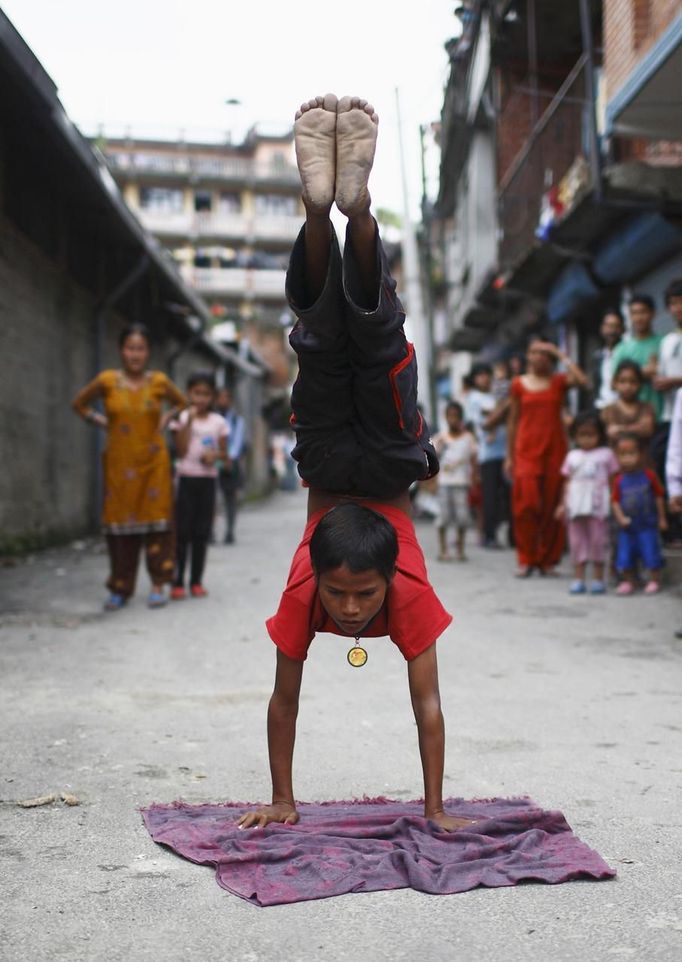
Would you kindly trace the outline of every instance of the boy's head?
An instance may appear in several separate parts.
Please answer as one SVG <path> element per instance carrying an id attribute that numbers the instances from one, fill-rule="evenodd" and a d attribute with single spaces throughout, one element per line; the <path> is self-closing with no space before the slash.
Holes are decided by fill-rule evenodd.
<path id="1" fill-rule="evenodd" d="M 354 502 L 348 502 L 331 509 L 317 525 L 310 542 L 310 556 L 323 606 L 335 623 L 348 635 L 358 634 L 383 606 L 387 591 L 394 574 L 398 551 L 397 537 L 394 528 L 382 515 Z"/>
<path id="2" fill-rule="evenodd" d="M 445 411 L 445 415 L 448 428 L 452 431 L 458 432 L 462 430 L 463 425 L 464 413 L 463 407 L 459 402 L 451 401 L 447 405 Z"/>
<path id="3" fill-rule="evenodd" d="M 678 325 L 682 328 L 682 278 L 678 278 L 670 282 L 665 292 L 665 303 L 668 310 Z"/>
<path id="4" fill-rule="evenodd" d="M 212 404 L 215 398 L 215 378 L 213 373 L 209 371 L 197 371 L 190 375 L 187 381 L 187 394 L 191 405 L 197 408 L 200 412 L 208 411 Z"/>
<path id="5" fill-rule="evenodd" d="M 646 294 L 634 294 L 629 301 L 629 313 L 632 327 L 632 331 L 635 336 L 641 338 L 649 336 L 651 332 L 655 310 L 655 302 L 653 298 Z"/>
<path id="6" fill-rule="evenodd" d="M 600 330 L 601 337 L 604 343 L 610 348 L 619 343 L 623 336 L 625 328 L 625 323 L 621 311 L 616 308 L 608 308 L 603 315 Z"/>
<path id="7" fill-rule="evenodd" d="M 484 393 L 490 390 L 493 374 L 491 366 L 482 362 L 473 365 L 470 372 L 471 379 L 473 384 L 476 389 Z"/>
<path id="8" fill-rule="evenodd" d="M 233 401 L 232 392 L 230 388 L 226 387 L 222 387 L 217 391 L 216 398 L 216 407 L 221 411 L 226 413 L 231 409 Z"/>
<path id="9" fill-rule="evenodd" d="M 623 433 L 618 439 L 615 445 L 615 453 L 621 470 L 626 473 L 635 471 L 641 466 L 642 460 L 642 439 L 637 435 L 633 433 Z"/>

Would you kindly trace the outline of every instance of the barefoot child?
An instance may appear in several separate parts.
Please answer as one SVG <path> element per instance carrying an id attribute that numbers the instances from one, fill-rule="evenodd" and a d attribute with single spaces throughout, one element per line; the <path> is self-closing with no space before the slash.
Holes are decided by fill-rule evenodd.
<path id="1" fill-rule="evenodd" d="M 449 525 L 455 528 L 457 557 L 459 561 L 466 561 L 465 544 L 466 532 L 471 524 L 470 492 L 477 466 L 476 462 L 477 446 L 472 434 L 464 428 L 464 413 L 462 405 L 455 401 L 447 403 L 445 414 L 448 428 L 434 437 L 433 442 L 440 461 L 440 473 L 438 479 L 439 513 L 438 519 L 439 561 L 451 560 L 447 544 L 447 532 Z"/>
<path id="2" fill-rule="evenodd" d="M 664 499 L 664 488 L 652 469 L 644 467 L 643 444 L 642 438 L 634 434 L 624 434 L 617 439 L 615 450 L 620 469 L 613 482 L 612 495 L 613 512 L 619 527 L 617 544 L 616 565 L 621 580 L 615 593 L 622 596 L 631 595 L 635 590 L 638 562 L 648 571 L 648 579 L 643 592 L 648 595 L 656 594 L 660 589 L 660 576 L 663 563 L 659 532 L 667 529 Z"/>
<path id="3" fill-rule="evenodd" d="M 604 570 L 609 552 L 609 524 L 610 480 L 618 469 L 618 463 L 612 450 L 608 447 L 604 427 L 597 412 L 587 411 L 577 415 L 572 424 L 570 432 L 576 447 L 568 453 L 560 471 L 566 480 L 562 502 L 557 510 L 557 519 L 567 520 L 569 547 L 576 577 L 569 587 L 570 594 L 584 594 L 587 590 L 585 578 L 588 564 L 592 564 L 593 579 L 589 585 L 590 594 L 605 594 Z"/>
<path id="4" fill-rule="evenodd" d="M 268 630 L 278 650 L 275 684 L 268 711 L 268 736 L 273 803 L 238 820 L 241 828 L 299 821 L 292 783 L 292 761 L 303 664 L 316 631 L 328 631 L 347 637 L 353 647 L 348 654 L 351 664 L 362 665 L 367 658 L 357 639 L 388 634 L 406 659 L 410 692 L 417 725 L 424 777 L 425 815 L 446 831 L 456 830 L 469 822 L 443 812 L 444 724 L 440 706 L 435 641 L 451 621 L 431 588 L 409 514 L 408 487 L 412 481 L 435 475 L 438 463 L 416 404 L 416 360 L 403 332 L 404 316 L 371 212 L 367 183 L 374 156 L 378 118 L 367 101 L 328 94 L 303 104 L 294 124 L 296 148 L 307 221 L 293 249 L 287 280 L 288 297 L 299 319 L 289 339 L 299 359 L 299 375 L 292 394 L 293 424 L 298 439 L 293 454 L 308 490 L 308 524 L 294 559 L 277 614 L 268 621 Z M 349 221 L 342 259 L 329 217 L 333 201 Z"/>
<path id="5" fill-rule="evenodd" d="M 215 380 L 212 372 L 197 372 L 188 377 L 187 390 L 190 406 L 169 426 L 174 433 L 178 459 L 176 463 L 177 482 L 176 503 L 176 564 L 174 585 L 171 590 L 171 598 L 178 601 L 185 598 L 185 572 L 188 550 L 191 550 L 190 592 L 193 597 L 205 597 L 207 592 L 202 583 L 206 558 L 213 520 L 218 469 L 216 461 L 228 462 L 226 446 L 228 428 L 223 416 L 211 410 L 215 397 Z"/>

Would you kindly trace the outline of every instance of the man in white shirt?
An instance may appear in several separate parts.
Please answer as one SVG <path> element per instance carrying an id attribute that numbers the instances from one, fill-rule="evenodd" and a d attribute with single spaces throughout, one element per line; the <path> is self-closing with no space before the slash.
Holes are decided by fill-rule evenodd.
<path id="1" fill-rule="evenodd" d="M 616 394 L 612 387 L 613 371 L 612 359 L 614 351 L 624 337 L 625 325 L 623 316 L 617 308 L 610 308 L 603 314 L 600 330 L 603 346 L 594 352 L 592 359 L 592 367 L 591 374 L 595 408 L 600 410 L 612 403 L 616 400 Z"/>
<path id="2" fill-rule="evenodd" d="M 652 455 L 657 469 L 662 477 L 666 477 L 663 470 L 665 464 L 671 424 L 677 391 L 682 385 L 682 279 L 676 279 L 669 284 L 665 292 L 665 303 L 678 328 L 665 335 L 662 340 L 659 351 L 656 376 L 652 385 L 663 395 L 663 412 L 652 445 Z M 670 517 L 669 541 L 675 544 L 682 541 L 682 527 L 679 516 L 675 514 Z"/>

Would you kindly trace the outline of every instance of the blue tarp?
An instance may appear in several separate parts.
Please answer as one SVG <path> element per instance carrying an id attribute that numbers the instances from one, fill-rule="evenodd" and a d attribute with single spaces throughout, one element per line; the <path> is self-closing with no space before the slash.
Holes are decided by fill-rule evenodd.
<path id="1" fill-rule="evenodd" d="M 598 297 L 599 291 L 583 264 L 575 262 L 568 265 L 561 273 L 551 289 L 547 302 L 547 314 L 551 323 L 557 323 L 567 318 L 582 305 Z"/>
<path id="2" fill-rule="evenodd" d="M 634 280 L 667 259 L 671 255 L 682 248 L 682 232 L 658 213 L 648 212 L 637 216 L 627 222 L 625 226 L 603 244 L 594 257 L 593 268 L 595 276 L 605 285 L 626 283 Z"/>

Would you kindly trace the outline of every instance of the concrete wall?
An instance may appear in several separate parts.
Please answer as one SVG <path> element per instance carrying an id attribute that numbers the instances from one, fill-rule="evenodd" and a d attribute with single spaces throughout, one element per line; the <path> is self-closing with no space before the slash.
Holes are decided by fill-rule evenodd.
<path id="1" fill-rule="evenodd" d="M 93 449 L 89 430 L 74 417 L 68 405 L 75 389 L 90 377 L 92 364 L 93 299 L 19 234 L 6 220 L 1 220 L 0 287 L 2 294 L 0 338 L 3 366 L 0 388 L 0 551 L 54 540 L 82 532 L 93 524 L 95 491 L 92 483 Z"/>
<path id="2" fill-rule="evenodd" d="M 0 214 L 0 350 L 3 362 L 0 398 L 0 552 L 14 551 L 74 537 L 98 527 L 96 430 L 73 414 L 69 406 L 74 393 L 94 375 L 94 326 L 96 303 L 94 295 L 82 288 Z M 103 353 L 103 367 L 119 366 L 117 337 L 124 318 L 112 313 L 107 320 Z M 178 358 L 173 375 L 182 388 L 189 371 L 214 367 L 209 356 L 189 350 Z M 167 370 L 167 360 L 178 347 L 174 337 L 162 334 L 153 344 L 151 367 Z M 257 472 L 260 491 L 266 486 L 265 445 L 261 438 Z"/>

